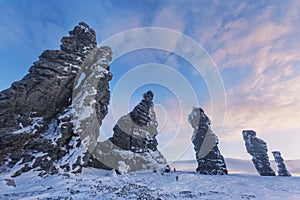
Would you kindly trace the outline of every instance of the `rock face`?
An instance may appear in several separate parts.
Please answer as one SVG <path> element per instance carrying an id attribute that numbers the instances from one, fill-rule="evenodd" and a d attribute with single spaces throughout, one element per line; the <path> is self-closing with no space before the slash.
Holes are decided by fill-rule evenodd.
<path id="1" fill-rule="evenodd" d="M 245 130 L 242 132 L 246 147 L 248 153 L 252 156 L 252 160 L 254 164 L 256 169 L 261 176 L 275 176 L 275 173 L 270 166 L 269 158 L 267 153 L 268 151 L 266 142 L 256 137 L 256 132 L 252 130 Z"/>
<path id="2" fill-rule="evenodd" d="M 112 77 L 109 71 L 109 63 L 112 53 L 110 47 L 104 47 L 96 48 L 96 35 L 94 30 L 84 23 L 79 23 L 73 30 L 69 32 L 70 36 L 62 38 L 61 43 L 60 50 L 47 50 L 42 53 L 38 61 L 34 62 L 27 75 L 21 80 L 12 84 L 10 88 L 0 93 L 0 173 L 3 171 L 9 171 L 15 176 L 32 169 L 40 170 L 41 174 L 48 173 L 57 173 L 59 170 L 66 171 L 80 172 L 82 166 L 87 166 L 89 162 L 92 162 L 88 151 L 90 143 L 97 145 L 92 141 L 86 141 L 86 136 L 80 130 L 85 122 L 90 119 L 90 115 L 83 116 L 83 113 L 90 107 L 95 108 L 95 113 L 91 112 L 96 120 L 99 126 L 107 113 L 107 107 L 109 102 L 110 94 L 108 84 Z M 89 99 L 82 91 L 83 89 L 92 92 Z M 98 133 L 98 131 L 94 133 L 94 141 Z M 93 88 L 91 85 L 97 85 Z M 97 128 L 92 126 L 93 130 Z M 90 131 L 88 134 L 90 138 Z"/>
<path id="3" fill-rule="evenodd" d="M 156 151 L 158 143 L 155 137 L 158 134 L 157 129 L 158 124 L 157 123 L 155 114 L 153 108 L 153 102 L 152 102 L 154 95 L 152 91 L 148 91 L 148 92 L 144 94 L 142 100 L 129 114 L 124 116 L 120 118 L 114 128 L 114 134 L 111 139 L 112 143 L 124 150 L 130 150 L 133 152 L 138 153 L 149 152 L 149 150 Z"/>
<path id="4" fill-rule="evenodd" d="M 33 66 L 29 69 L 29 73 L 21 80 L 12 84 L 10 88 L 1 92 L 0 95 L 0 128 L 13 127 L 17 129 L 24 127 L 32 123 L 30 119 L 37 117 L 43 116 L 44 120 L 50 120 L 54 117 L 64 108 L 70 103 L 70 98 L 72 94 L 74 80 L 82 62 L 91 50 L 96 47 L 96 36 L 94 30 L 90 29 L 86 24 L 81 23 L 70 32 L 70 36 L 62 38 L 61 50 L 45 50 L 40 56 L 38 61 L 34 62 Z"/>
<path id="5" fill-rule="evenodd" d="M 113 130 L 114 132 L 113 137 L 106 141 L 98 143 L 98 144 L 93 154 L 98 161 L 100 166 L 102 165 L 102 168 L 115 169 L 125 172 L 143 170 L 152 170 L 156 168 L 160 168 L 162 164 L 165 166 L 166 160 L 163 156 L 157 149 L 158 144 L 156 138 L 158 125 L 156 120 L 156 116 L 154 111 L 153 100 L 154 95 L 152 91 L 149 91 L 144 94 L 141 102 L 128 114 L 121 117 L 118 121 Z"/>
<path id="6" fill-rule="evenodd" d="M 218 139 L 211 129 L 210 125 L 211 123 L 210 119 L 204 113 L 203 109 L 199 108 L 193 108 L 192 113 L 188 117 L 189 122 L 194 129 L 194 134 L 193 132 L 192 140 L 194 147 L 198 164 L 196 171 L 202 174 L 215 175 L 224 175 L 228 173 L 224 159 L 220 152 L 218 148 Z"/>
<path id="7" fill-rule="evenodd" d="M 292 175 L 288 172 L 284 163 L 284 159 L 282 157 L 280 152 L 278 151 L 272 151 L 272 153 L 274 157 L 275 161 L 277 165 L 278 171 L 278 176 L 290 176 Z"/>

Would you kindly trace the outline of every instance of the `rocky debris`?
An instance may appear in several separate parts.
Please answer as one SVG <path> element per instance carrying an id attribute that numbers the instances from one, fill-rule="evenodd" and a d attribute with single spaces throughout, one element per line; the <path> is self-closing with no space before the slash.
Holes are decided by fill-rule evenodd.
<path id="1" fill-rule="evenodd" d="M 154 95 L 152 91 L 149 91 L 144 94 L 141 102 L 128 114 L 121 117 L 118 121 L 113 130 L 114 132 L 113 137 L 106 141 L 98 143 L 96 148 L 93 154 L 99 162 L 97 167 L 108 169 L 116 169 L 121 172 L 126 172 L 142 170 L 152 170 L 166 164 L 166 160 L 163 156 L 157 149 L 158 144 L 156 138 L 158 125 L 156 120 L 156 116 L 154 110 L 153 99 Z"/>
<path id="2" fill-rule="evenodd" d="M 192 140 L 194 147 L 198 164 L 196 171 L 202 174 L 215 175 L 224 175 L 228 173 L 224 159 L 220 152 L 218 148 L 218 139 L 211 129 L 210 125 L 211 123 L 210 119 L 209 119 L 201 108 L 193 108 L 192 112 L 188 117 L 189 122 L 194 129 L 194 134 L 193 132 Z"/>
<path id="3" fill-rule="evenodd" d="M 277 165 L 278 171 L 278 176 L 290 176 L 292 175 L 288 172 L 284 163 L 284 159 L 282 157 L 280 152 L 278 151 L 272 151 L 272 153 L 274 157 L 275 161 Z"/>
<path id="4" fill-rule="evenodd" d="M 70 32 L 68 37 L 62 37 L 60 50 L 45 50 L 30 69 L 28 74 L 21 80 L 12 84 L 10 88 L 0 93 L 0 171 L 10 171 L 14 177 L 32 169 L 41 170 L 41 175 L 47 173 L 55 173 L 60 170 L 65 171 L 80 172 L 82 167 L 92 163 L 88 150 L 96 145 L 95 141 L 99 133 L 98 129 L 107 113 L 107 108 L 110 97 L 109 87 L 108 83 L 113 76 L 109 71 L 109 63 L 111 59 L 112 52 L 109 47 L 96 48 L 96 36 L 95 31 L 82 21 Z M 95 126 L 86 125 L 91 118 Z M 94 92 L 89 95 L 82 95 L 88 92 Z M 89 136 L 91 141 L 86 140 Z"/>
<path id="5" fill-rule="evenodd" d="M 169 165 L 167 165 L 163 168 L 163 172 L 168 173 L 170 173 L 171 169 Z"/>
<path id="6" fill-rule="evenodd" d="M 15 181 L 12 179 L 5 179 L 6 183 L 6 185 L 14 187 L 16 187 Z"/>
<path id="7" fill-rule="evenodd" d="M 275 172 L 272 169 L 270 165 L 269 158 L 267 152 L 268 152 L 267 145 L 263 140 L 256 137 L 256 132 L 252 130 L 245 130 L 241 133 L 243 134 L 243 139 L 244 139 L 247 151 L 252 157 L 252 161 L 254 164 L 256 169 L 261 176 L 275 176 Z"/>

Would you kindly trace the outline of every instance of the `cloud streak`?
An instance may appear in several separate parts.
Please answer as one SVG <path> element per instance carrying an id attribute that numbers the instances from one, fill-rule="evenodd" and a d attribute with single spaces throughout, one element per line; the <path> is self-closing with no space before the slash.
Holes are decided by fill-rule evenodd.
<path id="1" fill-rule="evenodd" d="M 299 37 L 300 33 L 299 1 L 221 1 L 215 0 L 193 1 L 189 0 L 171 1 L 96 1 L 90 0 L 83 2 L 76 1 L 71 4 L 67 1 L 48 1 L 43 3 L 24 0 L 20 2 L 1 3 L 2 11 L 0 15 L 0 34 L 1 70 L 0 79 L 7 83 L 0 82 L 0 88 L 4 89 L 11 82 L 21 77 L 20 72 L 24 73 L 45 48 L 57 49 L 59 45 L 59 39 L 78 22 L 85 21 L 97 31 L 98 43 L 116 33 L 133 28 L 155 26 L 174 29 L 188 35 L 205 47 L 207 51 L 212 57 L 223 75 L 227 96 L 227 114 L 225 126 L 222 133 L 217 133 L 220 138 L 220 143 L 236 146 L 237 142 L 242 143 L 241 133 L 242 129 L 248 128 L 257 130 L 258 134 L 268 138 L 281 149 L 285 149 L 286 158 L 293 157 L 293 153 L 285 146 L 289 146 L 293 150 L 297 148 L 295 136 L 300 127 L 295 119 L 300 119 L 300 98 L 298 94 L 300 90 L 300 41 Z M 114 78 L 111 83 L 112 90 L 120 77 L 135 66 L 150 62 L 165 64 L 175 69 L 189 80 L 202 106 L 208 115 L 212 116 L 211 102 L 203 78 L 184 62 L 168 52 L 154 51 L 145 51 L 128 55 L 116 62 L 112 67 Z M 160 144 L 166 144 L 169 138 L 177 128 L 178 122 L 177 105 L 170 102 L 164 102 L 165 98 L 161 97 L 160 103 L 165 106 L 168 119 L 165 128 L 161 130 Z M 190 144 L 191 126 L 185 121 L 180 133 L 174 142 L 173 146 L 165 150 L 171 157 L 175 155 L 176 147 L 183 147 Z M 108 135 L 112 133 L 111 128 L 114 124 L 114 120 L 108 116 L 103 123 L 104 128 Z M 170 41 L 170 46 L 175 49 L 177 39 L 158 36 L 161 42 Z M 188 103 L 184 108 L 182 121 L 186 119 L 186 114 L 190 112 L 192 105 Z M 288 133 L 289 137 L 281 145 L 282 135 Z M 226 157 L 231 156 L 232 152 L 221 149 Z M 179 92 L 188 97 L 186 91 L 182 88 Z M 12 71 L 11 76 L 6 73 L 8 67 Z M 158 115 L 164 116 L 163 110 L 159 110 Z M 144 79 L 149 78 L 148 74 L 142 74 Z M 189 151 L 190 158 L 194 157 L 193 152 Z M 242 157 L 246 154 L 242 152 L 238 155 Z M 19 59 L 14 59 L 16 54 Z"/>
<path id="2" fill-rule="evenodd" d="M 227 97 L 228 101 L 227 110 L 227 117 L 224 129 L 221 139 L 226 142 L 233 141 L 242 141 L 241 134 L 241 130 L 246 129 L 252 129 L 257 130 L 259 135 L 267 137 L 272 137 L 272 142 L 281 148 L 287 150 L 286 145 L 290 145 L 290 149 L 295 149 L 297 144 L 293 141 L 295 137 L 291 137 L 292 132 L 295 136 L 300 128 L 298 121 L 300 114 L 300 99 L 298 93 L 300 90 L 300 70 L 299 66 L 300 60 L 300 49 L 293 44 L 300 42 L 300 39 L 295 36 L 299 34 L 299 15 L 293 8 L 299 6 L 299 2 L 289 2 L 289 6 L 272 5 L 265 8 L 256 16 L 238 19 L 223 25 L 227 31 L 221 36 L 217 42 L 223 48 L 216 50 L 213 56 L 219 67 L 224 71 L 229 68 L 241 70 L 248 76 L 238 77 L 234 78 L 240 79 L 239 84 L 227 89 Z M 288 133 L 289 137 L 285 138 L 284 142 L 280 141 L 282 135 Z M 287 7 L 294 12 L 284 12 Z M 291 157 L 296 158 L 295 153 L 290 152 Z M 248 32 L 240 34 L 246 30 Z"/>

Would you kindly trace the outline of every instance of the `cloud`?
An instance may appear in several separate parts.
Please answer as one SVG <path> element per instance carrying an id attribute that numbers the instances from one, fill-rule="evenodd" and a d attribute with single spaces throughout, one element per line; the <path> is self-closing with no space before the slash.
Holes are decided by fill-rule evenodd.
<path id="1" fill-rule="evenodd" d="M 186 159 L 192 159 L 194 154 L 194 153 L 191 147 L 192 145 L 191 138 L 193 133 L 193 129 L 189 123 L 187 119 L 188 114 L 192 112 L 192 107 L 183 103 L 178 102 L 171 99 L 165 101 L 163 105 L 166 111 L 164 116 L 158 109 L 155 110 L 158 118 L 158 122 L 164 121 L 166 122 L 163 127 L 159 127 L 159 133 L 157 137 L 159 144 L 159 150 L 170 160 L 176 160 L 185 154 L 188 149 L 189 151 L 188 155 L 184 155 Z M 162 115 L 165 119 L 161 119 Z"/>
<path id="2" fill-rule="evenodd" d="M 257 131 L 259 136 L 269 138 L 277 148 L 288 150 L 285 145 L 289 145 L 291 149 L 295 149 L 297 144 L 293 141 L 300 128 L 298 121 L 300 117 L 300 99 L 298 94 L 300 90 L 300 51 L 299 46 L 295 45 L 300 43 L 299 34 L 299 13 L 297 13 L 295 7 L 299 6 L 299 2 L 289 2 L 288 4 L 277 2 L 263 7 L 248 15 L 241 14 L 236 18 L 232 18 L 228 21 L 223 21 L 222 26 L 216 33 L 212 32 L 215 36 L 214 40 L 209 40 L 207 47 L 218 67 L 222 70 L 225 80 L 236 79 L 236 85 L 229 85 L 225 81 L 225 86 L 227 89 L 227 109 L 225 125 L 223 131 L 220 135 L 220 141 L 229 144 L 237 141 L 242 142 L 241 133 L 243 129 L 253 129 Z M 244 5 L 241 10 L 245 12 L 250 9 L 248 5 Z M 283 133 L 289 135 L 284 142 L 281 142 Z M 239 71 L 238 76 L 234 76 L 234 72 Z M 288 155 L 294 155 L 293 152 L 287 152 Z M 285 12 L 288 8 L 291 12 Z M 230 70 L 231 73 L 223 73 Z"/>
<path id="3" fill-rule="evenodd" d="M 252 66 L 257 65 L 265 59 L 265 55 L 264 55 L 266 48 L 273 48 L 285 41 L 285 37 L 292 29 L 289 25 L 285 26 L 271 22 L 263 22 L 265 23 L 258 24 L 253 27 L 247 28 L 249 32 L 242 36 L 238 36 L 238 32 L 235 28 L 233 32 L 226 33 L 222 36 L 221 41 L 223 41 L 223 47 L 213 54 L 213 57 L 219 67 L 223 68 L 228 67 L 241 67 Z M 237 26 L 235 23 L 235 26 L 243 28 L 250 25 L 245 21 L 239 21 Z M 264 70 L 262 65 L 260 71 L 260 72 Z M 240 25 L 241 22 L 244 25 Z"/>
<path id="4" fill-rule="evenodd" d="M 295 119 L 299 119 L 300 103 L 299 94 L 300 88 L 300 51 L 299 47 L 300 39 L 299 1 L 230 1 L 196 1 L 184 0 L 175 2 L 171 1 L 150 1 L 146 3 L 138 1 L 88 1 L 82 2 L 54 1 L 36 4 L 28 1 L 15 3 L 1 4 L 2 8 L 0 25 L 0 50 L 4 52 L 11 51 L 13 55 L 18 55 L 18 67 L 8 61 L 5 53 L 0 68 L 5 72 L 8 65 L 12 71 L 21 72 L 20 66 L 24 72 L 45 48 L 55 48 L 59 46 L 59 38 L 80 21 L 85 21 L 97 31 L 98 43 L 114 34 L 130 29 L 147 26 L 157 26 L 177 30 L 191 37 L 204 47 L 216 63 L 223 76 L 227 93 L 227 117 L 223 133 L 217 133 L 220 137 L 220 141 L 234 144 L 237 140 L 241 142 L 241 130 L 245 128 L 252 128 L 257 130 L 260 135 L 278 137 L 280 133 L 287 132 L 295 133 L 299 128 Z M 112 87 L 125 72 L 137 65 L 149 62 L 158 62 L 171 66 L 188 77 L 199 100 L 206 99 L 201 103 L 208 115 L 212 116 L 211 103 L 204 84 L 193 80 L 202 79 L 189 67 L 185 67 L 177 57 L 166 52 L 156 51 L 146 51 L 130 55 L 111 67 L 115 77 L 111 83 Z M 192 105 L 185 90 L 181 88 L 177 92 L 185 96 L 183 120 L 183 126 L 173 145 L 166 149 L 166 154 L 176 156 L 176 147 L 181 147 L 190 144 L 191 127 L 186 120 L 186 115 L 190 112 Z M 167 109 L 167 117 L 162 111 L 158 111 L 159 115 L 169 118 L 162 132 L 162 144 L 166 144 L 178 125 L 179 115 L 176 104 L 169 102 L 161 102 Z M 176 48 L 178 38 L 173 38 L 157 35 L 156 40 L 160 43 L 167 41 L 166 45 L 172 49 Z M 115 121 L 108 115 L 103 123 L 103 127 L 110 135 Z M 180 87 L 176 79 L 161 73 L 159 75 L 171 80 L 174 85 Z M 141 73 L 140 77 L 147 81 L 151 77 L 146 73 Z M 133 45 L 139 35 L 136 35 L 130 40 Z M 16 76 L 10 79 L 17 80 Z M 127 93 L 126 88 L 122 93 Z"/>
<path id="5" fill-rule="evenodd" d="M 17 11 L 9 6 L 3 5 L 4 7 L 1 16 L 0 29 L 1 33 L 0 38 L 0 48 L 4 48 L 8 46 L 7 44 L 8 42 L 12 45 L 21 44 L 23 43 L 23 36 L 25 32 L 24 28 L 23 28 L 19 22 L 20 22 L 20 16 L 19 16 Z M 9 18 L 4 16 L 10 16 Z M 12 22 L 13 20 L 14 24 Z"/>
<path id="6" fill-rule="evenodd" d="M 295 109 L 299 109 L 298 104 L 299 100 L 296 95 L 297 87 L 290 87 L 290 85 L 299 85 L 298 70 L 295 63 L 299 62 L 299 52 L 298 47 L 294 44 L 297 39 L 296 34 L 297 30 L 295 14 L 286 13 L 281 11 L 275 16 L 278 11 L 280 5 L 271 4 L 270 6 L 249 5 L 245 2 L 241 4 L 226 5 L 227 12 L 222 12 L 218 15 L 218 9 L 211 10 L 208 6 L 205 17 L 200 20 L 200 14 L 203 9 L 196 9 L 195 6 L 191 6 L 175 16 L 174 14 L 179 10 L 175 6 L 169 5 L 164 9 L 159 10 L 157 15 L 152 24 L 164 26 L 176 18 L 176 23 L 173 27 L 169 25 L 169 28 L 181 29 L 186 33 L 204 43 L 206 48 L 212 55 L 218 66 L 221 70 L 232 69 L 241 71 L 243 76 L 239 77 L 232 74 L 224 78 L 235 79 L 240 79 L 239 85 L 232 86 L 227 88 L 227 117 L 223 133 L 218 133 L 220 138 L 220 142 L 229 142 L 241 141 L 241 131 L 244 129 L 256 129 L 260 135 L 273 135 L 281 132 L 294 130 L 300 128 L 295 119 L 300 117 L 297 111 L 295 114 Z M 190 144 L 190 138 L 186 139 L 186 134 L 192 131 L 189 124 L 184 122 L 183 126 L 178 136 L 174 144 L 169 146 L 165 153 L 171 157 L 176 155 L 169 149 Z M 177 113 L 169 115 L 173 120 L 168 121 L 160 136 L 161 144 L 166 144 L 170 135 L 176 130 L 178 124 Z M 208 101 L 205 106 L 210 117 L 210 104 Z M 235 13 L 235 8 L 239 8 L 236 12 Z M 191 110 L 190 106 L 186 111 Z"/>
<path id="7" fill-rule="evenodd" d="M 168 28 L 179 31 L 179 32 L 183 32 L 184 22 L 181 17 L 180 15 L 181 14 L 177 12 L 178 8 L 178 7 L 173 4 L 168 4 L 168 6 L 163 7 L 157 14 L 154 19 L 152 23 L 152 26 L 162 27 L 164 28 Z"/>

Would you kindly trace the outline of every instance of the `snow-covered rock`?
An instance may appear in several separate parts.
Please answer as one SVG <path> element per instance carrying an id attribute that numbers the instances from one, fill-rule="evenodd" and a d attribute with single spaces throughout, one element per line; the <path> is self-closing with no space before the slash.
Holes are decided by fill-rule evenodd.
<path id="1" fill-rule="evenodd" d="M 220 152 L 218 148 L 218 139 L 211 129 L 210 125 L 211 121 L 204 113 L 203 109 L 199 108 L 194 108 L 190 115 L 189 113 L 188 119 L 190 123 L 194 129 L 194 134 L 193 132 L 192 140 L 194 148 L 196 155 L 196 159 L 198 163 L 197 171 L 202 174 L 217 175 L 224 175 L 228 173 L 224 159 Z"/>
<path id="2" fill-rule="evenodd" d="M 258 172 L 261 176 L 275 176 L 275 172 L 273 170 L 270 165 L 269 158 L 267 152 L 268 152 L 267 145 L 263 140 L 256 137 L 256 132 L 252 130 L 244 130 L 242 133 L 246 148 L 248 153 L 252 156 L 252 160 L 255 167 Z"/>
<path id="3" fill-rule="evenodd" d="M 99 162 L 99 167 L 109 169 L 123 170 L 125 165 L 128 172 L 143 170 L 154 170 L 163 166 L 166 165 L 166 160 L 163 156 L 157 149 L 158 144 L 156 138 L 155 138 L 158 133 L 157 128 L 158 124 L 157 123 L 152 99 L 154 95 L 152 91 L 149 91 L 144 94 L 141 102 L 128 114 L 121 117 L 118 121 L 114 128 L 114 132 L 113 137 L 108 140 L 103 142 L 99 142 L 93 153 L 95 157 Z"/>
<path id="4" fill-rule="evenodd" d="M 107 113 L 110 94 L 108 82 L 112 79 L 112 75 L 109 71 L 109 64 L 113 51 L 108 47 L 96 48 L 96 32 L 86 24 L 82 22 L 71 31 L 69 36 L 62 38 L 60 50 L 45 50 L 30 69 L 28 74 L 21 80 L 12 84 L 9 89 L 0 92 L 0 173 L 7 171 L 13 176 L 17 176 L 32 169 L 40 170 L 40 174 L 51 174 L 61 171 L 67 171 L 80 172 L 82 167 L 92 162 L 88 150 L 96 145 L 95 141 L 99 134 L 99 127 Z M 96 126 L 89 126 L 92 122 Z"/>
<path id="5" fill-rule="evenodd" d="M 278 171 L 278 176 L 291 176 L 291 175 L 286 168 L 285 164 L 284 163 L 284 159 L 282 157 L 280 152 L 278 151 L 272 151 L 272 153 L 274 157 L 275 161 L 277 165 Z"/>

